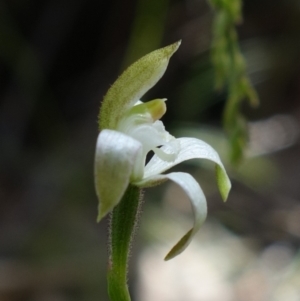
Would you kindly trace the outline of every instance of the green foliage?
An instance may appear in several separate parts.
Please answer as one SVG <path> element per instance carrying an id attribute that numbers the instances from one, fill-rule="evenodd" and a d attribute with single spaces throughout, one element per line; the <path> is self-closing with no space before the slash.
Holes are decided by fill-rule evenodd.
<path id="1" fill-rule="evenodd" d="M 212 58 L 215 70 L 216 84 L 217 90 L 222 89 L 226 84 L 228 91 L 228 95 L 224 111 L 223 121 L 225 129 L 228 133 L 231 147 L 230 158 L 233 163 L 237 163 L 242 159 L 247 140 L 247 123 L 240 109 L 241 102 L 245 99 L 253 106 L 258 105 L 258 98 L 256 93 L 251 84 L 246 72 L 246 65 L 238 44 L 238 40 L 235 25 L 241 22 L 242 18 L 241 11 L 241 0 L 209 0 L 216 13 L 213 27 Z"/>

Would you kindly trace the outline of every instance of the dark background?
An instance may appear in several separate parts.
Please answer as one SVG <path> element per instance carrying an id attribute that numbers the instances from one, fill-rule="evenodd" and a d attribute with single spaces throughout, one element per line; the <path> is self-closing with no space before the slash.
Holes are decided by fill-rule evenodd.
<path id="1" fill-rule="evenodd" d="M 220 150 L 217 143 L 225 139 L 222 133 L 221 121 L 226 92 L 214 92 L 214 74 L 209 55 L 213 18 L 214 14 L 205 0 L 131 0 L 99 1 L 67 0 L 52 1 L 14 0 L 6 1 L 0 0 L 0 300 L 107 300 L 105 279 L 107 230 L 105 221 L 96 225 L 97 203 L 93 185 L 93 166 L 95 142 L 97 137 L 97 117 L 101 101 L 108 88 L 124 68 L 141 56 L 155 49 L 182 39 L 182 46 L 174 56 L 164 77 L 143 99 L 168 98 L 168 111 L 163 120 L 171 133 L 189 135 L 196 132 L 199 138 L 206 137 L 222 155 L 233 182 L 233 190 L 226 205 L 221 204 L 211 172 L 200 175 L 208 192 L 209 213 L 212 219 L 242 239 L 248 238 L 254 241 L 257 254 L 274 244 L 283 244 L 291 251 L 291 261 L 297 257 L 300 238 L 300 148 L 299 143 L 300 89 L 300 5 L 298 0 L 245 0 L 243 8 L 244 20 L 237 28 L 241 47 L 248 64 L 249 75 L 260 97 L 260 107 L 254 110 L 245 105 L 243 111 L 251 123 L 250 146 L 253 151 L 240 167 L 235 168 L 229 165 L 226 141 Z M 166 186 L 153 191 L 147 189 L 145 213 L 149 202 L 160 208 Z M 136 257 L 147 244 L 142 238 L 143 226 L 138 237 L 137 250 L 132 257 L 132 274 L 131 287 L 138 290 L 135 280 Z M 237 300 L 274 300 L 245 295 Z M 183 167 L 197 175 L 198 166 Z"/>

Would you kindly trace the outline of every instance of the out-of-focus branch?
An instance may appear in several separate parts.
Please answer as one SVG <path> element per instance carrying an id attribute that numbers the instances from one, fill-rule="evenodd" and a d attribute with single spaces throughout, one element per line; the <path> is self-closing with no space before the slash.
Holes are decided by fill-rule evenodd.
<path id="1" fill-rule="evenodd" d="M 242 0 L 210 0 L 211 5 L 215 11 L 213 30 L 212 53 L 211 55 L 215 70 L 216 82 L 216 86 L 217 90 L 227 87 L 228 93 L 227 99 L 224 111 L 223 120 L 224 127 L 229 136 L 231 149 L 230 158 L 232 163 L 238 163 L 243 157 L 244 151 L 247 141 L 248 132 L 247 131 L 247 122 L 240 109 L 240 105 L 245 98 L 253 107 L 258 105 L 258 97 L 247 75 L 245 61 L 239 47 L 237 34 L 235 26 L 242 21 L 241 7 L 242 5 Z"/>

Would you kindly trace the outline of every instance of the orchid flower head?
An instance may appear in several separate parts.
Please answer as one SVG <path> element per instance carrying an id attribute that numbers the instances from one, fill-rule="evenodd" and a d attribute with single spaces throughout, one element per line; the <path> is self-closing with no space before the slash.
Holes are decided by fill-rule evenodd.
<path id="1" fill-rule="evenodd" d="M 176 183 L 183 189 L 190 199 L 194 216 L 194 225 L 169 252 L 165 259 L 170 259 L 181 253 L 188 245 L 205 220 L 207 213 L 207 207 L 205 195 L 196 180 L 190 174 L 179 172 L 163 173 L 170 168 L 184 161 L 191 159 L 207 159 L 216 163 L 216 178 L 220 193 L 224 201 L 227 199 L 231 184 L 224 167 L 216 151 L 209 145 L 203 141 L 195 138 L 175 138 L 166 131 L 163 124 L 159 119 L 166 113 L 166 99 L 157 99 L 143 103 L 140 99 L 145 93 L 155 85 L 165 72 L 170 58 L 176 51 L 180 45 L 181 41 L 155 51 L 143 57 L 128 68 L 116 81 L 110 88 L 104 98 L 99 116 L 100 130 L 97 141 L 95 159 L 95 185 L 99 203 L 98 221 L 108 214 L 121 200 L 129 184 L 143 188 L 157 185 L 169 179 Z M 150 161 L 146 164 L 146 156 L 151 151 L 155 152 Z"/>

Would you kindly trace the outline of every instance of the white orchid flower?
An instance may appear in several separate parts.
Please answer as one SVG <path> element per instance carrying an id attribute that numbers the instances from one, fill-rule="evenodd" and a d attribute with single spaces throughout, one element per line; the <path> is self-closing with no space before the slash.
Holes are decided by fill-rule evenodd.
<path id="1" fill-rule="evenodd" d="M 208 144 L 198 139 L 192 138 L 180 138 L 176 139 L 165 130 L 163 123 L 159 120 L 166 111 L 165 99 L 157 99 L 144 103 L 139 100 L 147 91 L 155 85 L 165 72 L 170 58 L 174 52 L 179 48 L 180 42 L 171 45 L 148 54 L 132 65 L 121 75 L 108 91 L 104 99 L 100 113 L 100 131 L 97 142 L 95 160 L 95 181 L 96 191 L 99 201 L 99 210 L 98 221 L 111 211 L 121 200 L 129 184 L 144 188 L 159 184 L 169 179 L 179 185 L 186 193 L 191 201 L 194 217 L 194 224 L 192 229 L 188 231 L 165 257 L 169 259 L 181 253 L 188 245 L 206 218 L 207 212 L 207 207 L 205 195 L 196 180 L 190 174 L 179 172 L 163 173 L 172 167 L 184 161 L 197 158 L 210 160 L 216 163 L 216 176 L 219 189 L 223 200 L 227 198 L 231 185 L 224 167 L 216 151 Z M 149 162 L 145 165 L 147 155 L 151 150 L 155 153 Z"/>

